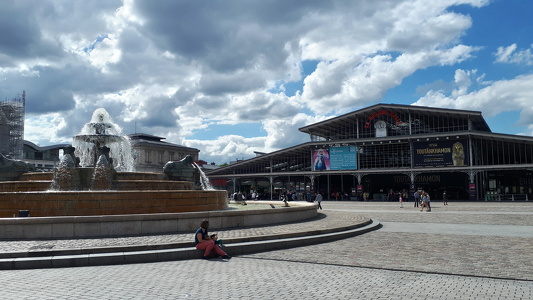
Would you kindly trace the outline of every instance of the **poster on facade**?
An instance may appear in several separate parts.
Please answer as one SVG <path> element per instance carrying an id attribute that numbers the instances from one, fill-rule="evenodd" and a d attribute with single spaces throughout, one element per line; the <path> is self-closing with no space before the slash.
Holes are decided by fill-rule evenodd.
<path id="1" fill-rule="evenodd" d="M 330 155 L 330 170 L 352 170 L 357 169 L 357 154 L 355 146 L 344 146 L 340 147 L 332 147 L 329 149 Z"/>
<path id="2" fill-rule="evenodd" d="M 315 171 L 330 170 L 330 157 L 328 148 L 321 148 L 313 151 L 313 156 L 312 154 L 313 162 L 313 170 Z"/>
<path id="3" fill-rule="evenodd" d="M 414 142 L 413 145 L 413 150 L 414 166 L 467 166 L 468 164 L 467 140 L 446 140 L 444 141 Z"/>

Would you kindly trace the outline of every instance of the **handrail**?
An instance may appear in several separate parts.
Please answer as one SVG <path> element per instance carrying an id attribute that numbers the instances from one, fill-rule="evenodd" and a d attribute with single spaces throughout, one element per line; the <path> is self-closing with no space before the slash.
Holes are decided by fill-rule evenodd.
<path id="1" fill-rule="evenodd" d="M 528 198 L 528 194 L 487 194 L 485 198 L 485 201 L 509 201 L 507 200 L 514 201 L 529 201 Z"/>

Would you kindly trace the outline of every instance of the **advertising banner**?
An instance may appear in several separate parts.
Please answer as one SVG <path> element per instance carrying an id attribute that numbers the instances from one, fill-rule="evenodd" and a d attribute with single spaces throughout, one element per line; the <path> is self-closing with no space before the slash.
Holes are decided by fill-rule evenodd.
<path id="1" fill-rule="evenodd" d="M 467 139 L 462 139 L 458 140 L 433 141 L 427 142 L 413 142 L 413 150 L 414 166 L 468 166 L 468 158 Z"/>
<path id="2" fill-rule="evenodd" d="M 330 159 L 329 152 L 328 148 L 321 148 L 313 151 L 312 157 L 313 159 L 313 170 L 315 171 L 330 170 Z"/>
<path id="3" fill-rule="evenodd" d="M 326 147 L 314 150 L 312 154 L 313 168 L 314 171 L 331 170 L 353 170 L 357 169 L 357 154 L 355 146 L 339 146 L 337 147 Z"/>
<path id="4" fill-rule="evenodd" d="M 350 170 L 357 169 L 357 154 L 355 146 L 344 146 L 340 147 L 330 147 L 330 170 Z"/>

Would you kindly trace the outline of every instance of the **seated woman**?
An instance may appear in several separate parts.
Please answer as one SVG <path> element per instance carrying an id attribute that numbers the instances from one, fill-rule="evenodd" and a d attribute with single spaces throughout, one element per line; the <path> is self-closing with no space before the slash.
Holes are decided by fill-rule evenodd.
<path id="1" fill-rule="evenodd" d="M 220 256 L 225 259 L 230 259 L 231 257 L 227 255 L 227 253 L 222 250 L 215 242 L 218 238 L 216 234 L 209 235 L 208 230 L 209 224 L 209 220 L 202 220 L 200 227 L 195 234 L 195 238 L 194 242 L 196 249 L 200 250 L 204 250 L 203 259 L 210 259 L 210 255 L 213 249 Z"/>

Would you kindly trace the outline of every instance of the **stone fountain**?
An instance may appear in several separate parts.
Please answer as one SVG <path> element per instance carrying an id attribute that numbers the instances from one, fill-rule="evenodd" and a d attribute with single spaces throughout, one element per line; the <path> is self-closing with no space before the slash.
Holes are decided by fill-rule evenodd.
<path id="1" fill-rule="evenodd" d="M 92 119 L 74 139 L 73 144 L 79 148 L 67 147 L 64 151 L 64 155 L 55 172 L 36 172 L 32 165 L 0 155 L 0 240 L 76 238 L 173 233 L 181 231 L 192 232 L 197 228 L 200 221 L 207 218 L 214 228 L 252 226 L 308 219 L 317 215 L 316 207 L 312 205 L 271 210 L 251 210 L 235 211 L 227 210 L 227 192 L 210 189 L 207 179 L 190 156 L 179 161 L 167 163 L 161 173 L 133 172 L 130 147 L 127 139 L 122 135 L 105 110 L 97 109 Z"/>
<path id="2" fill-rule="evenodd" d="M 112 122 L 112 119 L 106 110 L 100 107 L 94 111 L 90 122 L 86 123 L 79 134 L 74 136 L 72 145 L 75 149 L 74 155 L 80 159 L 79 163 L 81 167 L 94 167 L 102 154 L 104 154 L 109 162 L 116 171 L 133 171 L 133 160 L 130 141 L 127 137 L 123 135 L 120 127 Z"/>
<path id="3" fill-rule="evenodd" d="M 86 124 L 80 133 L 74 137 L 73 147 L 65 149 L 63 157 L 54 173 L 30 172 L 20 175 L 19 180 L 6 181 L 0 182 L 0 218 L 16 216 L 20 210 L 27 210 L 32 217 L 83 216 L 150 214 L 213 211 L 227 209 L 227 191 L 203 190 L 198 188 L 199 184 L 197 180 L 200 176 L 190 157 L 186 157 L 180 162 L 169 162 L 162 173 L 133 172 L 133 160 L 131 156 L 131 147 L 127 138 L 121 134 L 121 130 L 112 121 L 105 109 L 97 109 L 93 114 L 91 121 Z"/>

